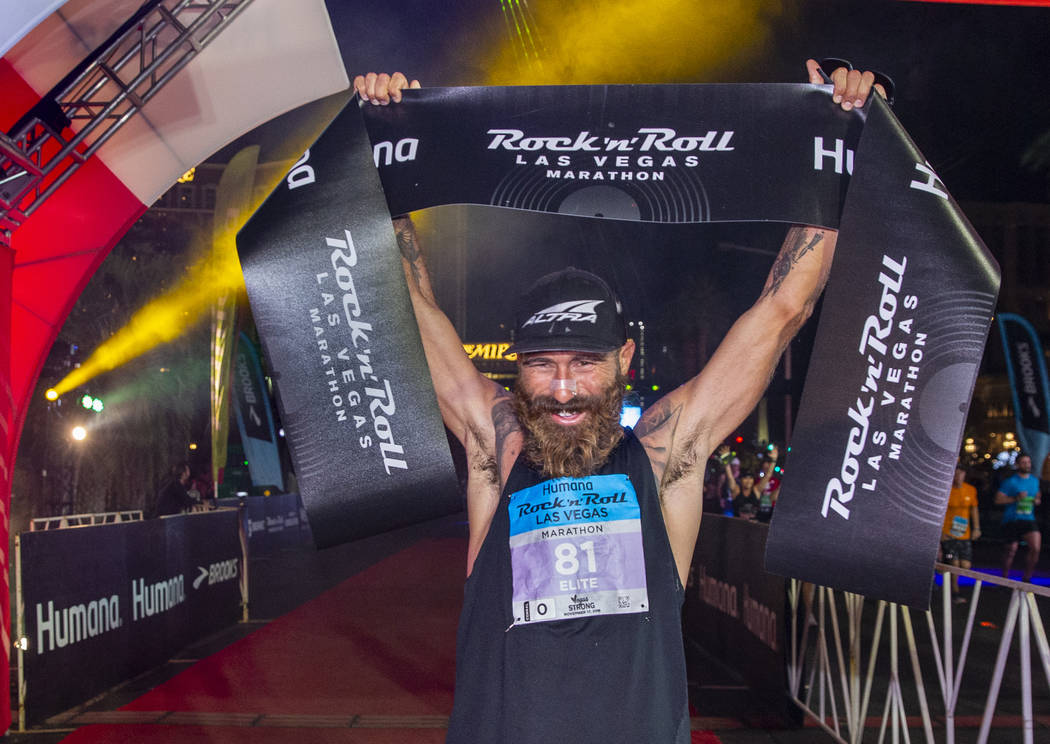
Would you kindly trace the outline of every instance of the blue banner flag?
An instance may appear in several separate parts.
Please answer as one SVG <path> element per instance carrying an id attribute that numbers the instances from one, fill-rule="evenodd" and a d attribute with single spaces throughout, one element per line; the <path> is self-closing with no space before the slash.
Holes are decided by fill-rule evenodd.
<path id="1" fill-rule="evenodd" d="M 1050 450 L 1050 398 L 1047 372 L 1042 345 L 1032 325 L 1023 317 L 1015 314 L 1001 313 L 997 317 L 1005 353 L 1019 440 L 1024 451 L 1031 456 L 1034 472 L 1038 475 Z"/>
<path id="2" fill-rule="evenodd" d="M 259 359 L 253 343 L 245 333 L 241 331 L 233 366 L 235 411 L 237 423 L 253 485 L 275 487 L 284 491 L 283 477 L 277 445 L 272 413 Z"/>

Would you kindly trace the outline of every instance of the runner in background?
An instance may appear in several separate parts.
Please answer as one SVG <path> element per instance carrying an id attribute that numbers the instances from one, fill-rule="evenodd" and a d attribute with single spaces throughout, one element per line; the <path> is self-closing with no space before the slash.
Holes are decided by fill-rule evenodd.
<path id="1" fill-rule="evenodd" d="M 966 482 L 966 467 L 961 461 L 957 461 L 942 530 L 941 546 L 942 560 L 954 566 L 970 570 L 972 564 L 972 542 L 981 536 L 977 494 L 974 486 Z M 957 574 L 951 574 L 951 591 L 954 603 L 963 603 L 967 600 L 960 594 Z"/>
<path id="2" fill-rule="evenodd" d="M 1001 533 L 1005 542 L 1002 567 L 1003 578 L 1008 578 L 1021 539 L 1026 543 L 1027 549 L 1022 577 L 1022 581 L 1030 581 L 1041 551 L 1041 535 L 1035 517 L 1035 507 L 1041 504 L 1040 481 L 1032 472 L 1032 461 L 1030 455 L 1020 454 L 1016 460 L 1017 471 L 1002 482 L 995 496 L 995 504 L 1005 506 L 1001 524 Z"/>

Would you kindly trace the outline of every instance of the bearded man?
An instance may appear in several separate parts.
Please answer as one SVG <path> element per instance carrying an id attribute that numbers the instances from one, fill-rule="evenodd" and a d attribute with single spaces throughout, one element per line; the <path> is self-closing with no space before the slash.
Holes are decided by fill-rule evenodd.
<path id="1" fill-rule="evenodd" d="M 760 398 L 785 347 L 812 311 L 829 271 L 837 234 L 832 229 L 792 227 L 758 300 L 733 326 L 701 373 L 648 408 L 633 431 L 618 425 L 625 377 L 636 347 L 626 334 L 623 309 L 615 293 L 600 277 L 571 268 L 543 277 L 525 292 L 518 304 L 514 350 L 518 355 L 519 378 L 513 394 L 476 371 L 453 327 L 435 301 L 419 242 L 408 218 L 394 221 L 414 310 L 444 423 L 465 447 L 468 465 L 467 502 L 469 526 L 465 596 L 457 640 L 456 691 L 447 742 L 478 744 L 549 742 L 679 744 L 691 739 L 680 616 L 685 583 L 700 525 L 705 467 L 710 453 L 748 414 Z M 380 105 L 401 100 L 401 89 L 420 86 L 403 75 L 368 74 L 353 81 L 361 100 Z M 863 105 L 873 85 L 873 75 L 839 68 L 832 73 L 833 100 L 845 109 Z M 810 82 L 824 82 L 816 62 L 808 60 Z"/>

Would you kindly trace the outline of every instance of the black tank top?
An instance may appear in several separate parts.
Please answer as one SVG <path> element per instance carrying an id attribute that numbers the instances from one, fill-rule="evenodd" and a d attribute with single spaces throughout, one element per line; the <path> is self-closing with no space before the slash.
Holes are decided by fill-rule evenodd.
<path id="1" fill-rule="evenodd" d="M 546 480 L 519 459 L 513 468 L 468 582 L 458 632 L 455 700 L 447 740 L 448 744 L 549 744 L 560 741 L 588 744 L 678 744 L 690 741 L 685 667 L 680 615 L 684 596 L 662 518 L 656 483 L 645 450 L 629 429 L 604 466 L 591 478 Z M 644 551 L 644 573 L 637 557 Z"/>

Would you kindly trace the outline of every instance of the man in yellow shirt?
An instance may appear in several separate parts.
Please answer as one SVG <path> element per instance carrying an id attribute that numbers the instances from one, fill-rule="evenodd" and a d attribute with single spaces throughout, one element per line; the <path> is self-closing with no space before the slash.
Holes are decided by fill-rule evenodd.
<path id="1" fill-rule="evenodd" d="M 941 548 L 944 561 L 954 566 L 970 570 L 972 564 L 972 541 L 978 539 L 981 534 L 976 491 L 975 487 L 965 482 L 966 472 L 965 466 L 961 462 L 957 462 L 947 509 L 942 529 Z M 953 574 L 951 578 L 951 589 L 954 603 L 963 603 L 967 600 L 959 593 L 958 576 Z"/>

